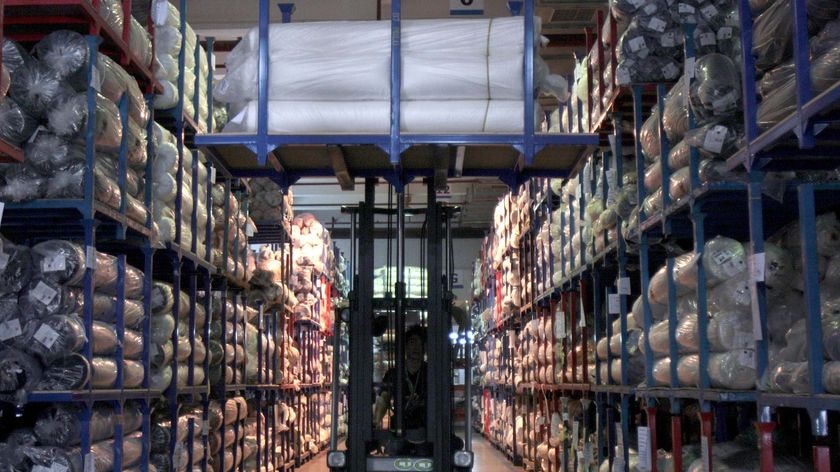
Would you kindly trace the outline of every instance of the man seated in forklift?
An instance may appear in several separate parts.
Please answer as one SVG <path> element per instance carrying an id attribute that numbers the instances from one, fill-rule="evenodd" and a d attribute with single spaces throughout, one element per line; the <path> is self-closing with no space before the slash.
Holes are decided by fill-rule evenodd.
<path id="1" fill-rule="evenodd" d="M 406 356 L 403 395 L 403 419 L 407 442 L 398 453 L 407 455 L 428 456 L 433 455 L 429 444 L 425 443 L 427 410 L 426 406 L 427 388 L 427 364 L 425 360 L 426 329 L 418 324 L 408 329 L 405 334 L 405 352 Z M 389 423 L 393 429 L 395 420 L 391 403 L 396 377 L 396 372 L 393 367 L 388 370 L 383 378 L 384 387 L 376 403 L 374 414 L 374 421 L 376 425 L 380 425 L 386 413 L 390 411 Z M 452 450 L 459 450 L 463 448 L 463 441 L 453 434 L 452 439 Z"/>

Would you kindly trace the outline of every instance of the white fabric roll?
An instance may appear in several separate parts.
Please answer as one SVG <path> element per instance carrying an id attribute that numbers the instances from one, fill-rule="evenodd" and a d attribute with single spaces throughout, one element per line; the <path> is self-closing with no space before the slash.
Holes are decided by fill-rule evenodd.
<path id="1" fill-rule="evenodd" d="M 741 311 L 733 311 L 731 312 L 720 312 L 714 315 L 708 322 L 707 330 L 710 350 L 715 351 L 729 351 L 739 349 L 749 349 L 754 348 L 755 343 L 753 337 L 752 316 Z"/>
<path id="2" fill-rule="evenodd" d="M 154 108 L 161 110 L 169 109 L 175 107 L 178 103 L 178 87 L 173 83 L 166 80 L 158 80 L 163 90 L 163 92 L 154 96 Z"/>
<path id="3" fill-rule="evenodd" d="M 716 311 L 748 311 L 751 305 L 751 297 L 749 285 L 749 278 L 747 272 L 743 272 L 738 275 L 718 285 L 709 292 L 709 305 L 711 310 Z"/>
<path id="4" fill-rule="evenodd" d="M 755 362 L 755 356 L 753 350 L 738 350 L 722 353 L 714 353 L 709 356 L 708 370 L 710 382 L 713 387 L 739 390 L 755 388 L 756 379 Z"/>

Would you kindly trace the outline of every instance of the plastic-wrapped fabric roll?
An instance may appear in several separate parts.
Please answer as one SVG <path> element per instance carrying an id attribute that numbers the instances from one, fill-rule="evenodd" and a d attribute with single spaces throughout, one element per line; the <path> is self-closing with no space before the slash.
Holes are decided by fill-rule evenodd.
<path id="1" fill-rule="evenodd" d="M 173 316 L 169 313 L 159 314 L 152 316 L 151 323 L 151 342 L 157 344 L 163 344 L 170 340 L 176 324 Z"/>
<path id="2" fill-rule="evenodd" d="M 675 331 L 675 336 L 679 349 L 679 353 L 695 353 L 699 351 L 699 342 L 700 342 L 698 330 L 698 318 L 696 314 L 690 314 L 680 319 Z"/>
<path id="3" fill-rule="evenodd" d="M 673 202 L 674 201 L 679 200 L 691 192 L 690 170 L 687 166 L 676 171 L 670 176 L 669 189 L 669 194 Z"/>
<path id="4" fill-rule="evenodd" d="M 673 86 L 666 96 L 664 110 L 662 118 L 664 129 L 667 137 L 670 142 L 679 142 L 689 128 L 688 123 L 688 115 L 685 109 L 685 81 L 682 76 Z"/>
<path id="5" fill-rule="evenodd" d="M 153 58 L 152 49 L 152 43 L 148 33 L 143 25 L 138 22 L 133 16 L 131 19 L 129 48 L 139 59 L 141 63 L 148 66 L 152 64 Z"/>
<path id="6" fill-rule="evenodd" d="M 18 68 L 28 62 L 34 61 L 26 49 L 19 43 L 4 37 L 3 44 L 3 49 L 2 58 L 3 68 L 9 72 L 9 74 L 14 74 Z"/>
<path id="7" fill-rule="evenodd" d="M 3 175 L 5 185 L 0 186 L 0 200 L 7 202 L 10 201 L 16 202 L 33 200 L 41 197 L 47 184 L 47 179 L 42 176 L 32 168 L 26 165 L 16 165 L 8 164 Z"/>
<path id="8" fill-rule="evenodd" d="M 608 354 L 610 350 L 611 339 L 605 337 L 598 340 L 596 347 L 596 354 L 598 359 L 603 360 L 607 360 Z"/>
<path id="9" fill-rule="evenodd" d="M 793 61 L 790 60 L 766 72 L 756 84 L 757 90 L 763 100 L 774 94 L 776 90 L 785 85 L 795 78 L 795 67 Z"/>
<path id="10" fill-rule="evenodd" d="M 719 312 L 724 311 L 749 311 L 751 304 L 751 298 L 749 286 L 749 277 L 746 272 L 742 272 L 734 277 L 721 283 L 713 288 L 709 293 L 709 302 L 710 310 Z"/>
<path id="11" fill-rule="evenodd" d="M 792 46 L 789 42 L 793 32 L 792 11 L 792 2 L 788 0 L 776 0 L 760 15 L 754 20 L 753 33 L 753 54 L 756 58 L 755 67 L 760 70 L 769 70 L 781 63 L 792 54 Z"/>
<path id="12" fill-rule="evenodd" d="M 225 401 L 224 414 L 224 425 L 228 425 L 238 420 L 243 420 L 247 417 L 248 409 L 246 401 L 243 397 L 234 397 Z"/>
<path id="13" fill-rule="evenodd" d="M 106 389 L 115 387 L 117 379 L 117 367 L 114 358 L 98 357 L 94 357 L 91 364 L 91 386 L 96 389 Z M 123 362 L 123 388 L 138 388 L 142 383 L 144 375 L 144 369 L 142 364 L 136 361 L 125 359 Z"/>
<path id="14" fill-rule="evenodd" d="M 739 142 L 743 134 L 741 130 L 737 127 L 712 122 L 703 126 L 687 131 L 685 135 L 685 143 L 698 149 L 701 155 L 708 157 L 720 157 L 725 158 L 731 156 L 738 148 Z M 688 166 L 688 157 L 687 155 L 681 160 Z"/>
<path id="15" fill-rule="evenodd" d="M 699 354 L 688 354 L 690 355 L 681 356 L 678 362 L 677 369 L 679 384 L 684 387 L 699 387 L 700 383 L 699 376 Z"/>
<path id="16" fill-rule="evenodd" d="M 834 361 L 826 362 L 823 367 L 823 380 L 824 386 L 827 392 L 834 394 L 840 393 L 840 362 Z"/>
<path id="17" fill-rule="evenodd" d="M 44 368 L 40 379 L 35 390 L 55 391 L 60 390 L 75 390 L 84 387 L 88 382 L 90 378 L 90 367 L 86 359 L 80 354 L 77 353 L 57 360 L 48 365 Z"/>
<path id="18" fill-rule="evenodd" d="M 63 357 L 80 351 L 86 340 L 84 325 L 81 319 L 76 315 L 53 315 L 40 320 L 34 319 L 27 322 L 23 329 L 26 348 L 26 352 L 39 358 L 46 364 Z"/>
<path id="19" fill-rule="evenodd" d="M 31 60 L 18 67 L 12 77 L 9 94 L 12 99 L 35 118 L 39 119 L 45 117 L 47 111 L 51 109 L 54 101 L 63 101 L 77 93 L 68 85 L 61 81 L 57 74 L 46 65 L 39 61 Z"/>
<path id="20" fill-rule="evenodd" d="M 161 418 L 153 422 L 151 429 L 151 436 L 149 441 L 149 445 L 152 452 L 159 453 L 164 453 L 170 450 L 170 444 L 172 433 L 172 421 L 168 418 Z M 202 427 L 202 423 L 201 418 L 191 414 L 181 414 L 177 419 L 177 424 L 175 428 L 176 433 L 175 442 L 179 444 L 187 441 L 189 434 L 189 423 L 192 421 L 194 425 L 194 433 L 200 434 Z"/>
<path id="21" fill-rule="evenodd" d="M 788 290 L 784 293 L 773 297 L 772 300 L 768 300 L 768 334 L 771 341 L 782 341 L 788 331 L 797 320 L 803 318 L 803 313 L 804 301 L 801 293 L 794 290 Z"/>
<path id="22" fill-rule="evenodd" d="M 796 362 L 782 361 L 771 368 L 769 372 L 769 389 L 789 393 L 807 393 L 809 389 L 808 367 L 807 362 Z M 828 386 L 828 379 L 824 378 L 824 384 Z"/>
<path id="23" fill-rule="evenodd" d="M 744 273 L 746 269 L 746 252 L 743 244 L 733 239 L 718 236 L 706 242 L 704 248 L 703 261 L 704 269 L 708 278 L 712 278 L 718 282 L 711 282 L 712 285 L 727 280 Z"/>
<path id="24" fill-rule="evenodd" d="M 742 390 L 755 388 L 756 381 L 755 360 L 755 356 L 753 350 L 736 350 L 723 353 L 718 353 L 710 354 L 708 364 L 708 372 L 711 385 L 716 388 L 720 388 Z"/>
<path id="25" fill-rule="evenodd" d="M 178 364 L 177 383 L 178 387 L 185 387 L 190 385 L 189 380 L 189 365 Z M 193 365 L 193 380 L 192 385 L 199 385 L 204 383 L 205 375 L 204 368 L 198 365 Z"/>
<path id="26" fill-rule="evenodd" d="M 29 139 L 36 130 L 38 123 L 37 119 L 24 109 L 13 99 L 6 97 L 0 104 L 0 137 L 9 142 L 18 145 L 22 144 Z"/>
<path id="27" fill-rule="evenodd" d="M 28 142 L 24 148 L 24 153 L 27 163 L 40 172 L 45 174 L 49 174 L 64 168 L 73 163 L 84 162 L 85 158 L 85 150 L 83 145 L 79 144 L 72 144 L 66 139 L 45 130 L 40 130 L 35 137 Z"/>
<path id="28" fill-rule="evenodd" d="M 34 53 L 46 66 L 55 71 L 60 80 L 64 80 L 80 92 L 87 90 L 88 84 L 87 76 L 89 60 L 89 47 L 84 36 L 74 31 L 64 30 L 58 30 L 49 34 L 36 44 L 34 48 Z M 110 91 L 116 81 L 114 76 L 107 67 L 99 68 L 99 83 L 93 85 Z"/>
<path id="29" fill-rule="evenodd" d="M 9 241 L 3 240 L 0 246 L 0 295 L 5 295 L 16 294 L 28 285 L 34 271 L 31 255 L 29 248 L 25 246 L 21 246 L 13 244 Z"/>
<path id="30" fill-rule="evenodd" d="M 190 357 L 192 353 L 191 347 L 188 336 L 179 336 L 176 351 L 176 358 L 179 363 L 187 361 Z"/>
<path id="31" fill-rule="evenodd" d="M 656 360 L 654 363 L 652 374 L 656 386 L 665 386 L 667 387 L 671 385 L 671 374 L 670 369 L 671 359 L 667 357 Z"/>
<path id="32" fill-rule="evenodd" d="M 659 110 L 655 105 L 649 118 L 645 120 L 640 133 L 640 139 L 646 162 L 652 162 L 654 158 L 661 155 L 660 148 L 659 121 Z"/>
<path id="33" fill-rule="evenodd" d="M 641 334 L 641 330 L 637 329 L 628 329 L 625 345 L 629 356 L 634 356 L 638 354 L 638 345 Z M 609 341 L 609 349 L 613 356 L 617 357 L 621 356 L 621 349 L 622 345 L 620 332 L 612 336 Z"/>
<path id="34" fill-rule="evenodd" d="M 709 320 L 707 328 L 710 350 L 721 352 L 752 348 L 754 345 L 752 319 L 750 315 L 740 311 L 722 312 L 717 313 Z"/>
<path id="35" fill-rule="evenodd" d="M 162 88 L 162 93 L 156 94 L 154 100 L 154 109 L 163 110 L 174 108 L 178 103 L 178 89 L 176 85 L 166 80 L 160 80 L 159 82 Z"/>
<path id="36" fill-rule="evenodd" d="M 693 83 L 690 95 L 691 105 L 699 124 L 704 124 L 712 120 L 719 120 L 731 117 L 738 111 L 740 104 L 740 76 L 734 62 L 728 57 L 717 53 L 704 55 L 696 61 L 696 79 Z"/>
<path id="37" fill-rule="evenodd" d="M 81 422 L 79 418 L 80 408 L 71 404 L 58 404 L 41 411 L 34 425 L 34 432 L 41 444 L 48 446 L 61 446 L 78 445 L 81 440 Z M 114 409 L 108 405 L 102 404 L 96 404 L 93 408 L 91 413 L 89 434 L 91 443 L 110 439 L 113 435 L 117 419 Z M 126 404 L 123 409 L 121 417 L 123 434 L 128 434 L 140 429 L 143 419 L 142 412 L 138 404 Z"/>
<path id="38" fill-rule="evenodd" d="M 189 316 L 190 304 L 189 295 L 179 290 L 175 292 L 170 284 L 155 281 L 153 288 L 151 306 L 153 314 L 169 313 L 173 311 L 176 294 L 179 301 L 178 309 L 179 317 Z"/>
<path id="39" fill-rule="evenodd" d="M 99 6 L 99 12 L 103 19 L 111 28 L 116 33 L 120 35 L 124 28 L 124 14 L 120 0 L 101 0 Z"/>
<path id="40" fill-rule="evenodd" d="M 669 321 L 665 319 L 651 326 L 648 338 L 652 352 L 657 355 L 668 355 L 670 351 L 669 342 Z M 640 337 L 639 344 L 640 351 L 644 353 L 644 335 Z"/>
<path id="41" fill-rule="evenodd" d="M 641 296 L 636 298 L 633 304 L 631 314 L 637 326 L 642 327 L 644 323 L 643 301 Z M 664 319 L 667 315 L 667 306 L 651 302 L 650 305 L 652 319 L 653 321 Z"/>
<path id="42" fill-rule="evenodd" d="M 74 139 L 84 139 L 88 114 L 87 101 L 87 93 L 77 93 L 67 97 L 59 98 L 51 104 L 47 114 L 47 118 L 50 130 L 57 135 Z M 115 104 L 101 95 L 97 93 L 95 115 L 94 138 L 96 145 L 103 149 L 118 150 L 122 139 L 122 131 L 119 111 Z"/>
<path id="43" fill-rule="evenodd" d="M 154 369 L 159 369 L 169 364 L 171 361 L 174 354 L 174 349 L 171 341 L 160 344 L 150 344 L 150 366 Z"/>
<path id="44" fill-rule="evenodd" d="M 840 252 L 840 224 L 835 213 L 830 212 L 819 215 L 816 221 L 817 243 L 817 250 L 819 255 L 826 257 L 831 257 L 838 252 Z"/>
<path id="45" fill-rule="evenodd" d="M 627 385 L 636 385 L 643 381 L 645 377 L 645 366 L 644 357 L 638 356 L 633 357 L 629 357 L 627 365 Z M 610 366 L 610 377 L 615 384 L 621 384 L 622 359 L 618 358 L 613 360 Z"/>
<path id="46" fill-rule="evenodd" d="M 97 320 L 110 323 L 116 323 L 117 300 L 115 296 L 110 296 L 98 293 L 94 293 L 94 300 L 93 317 Z M 142 302 L 125 298 L 123 306 L 123 322 L 125 327 L 137 330 L 142 330 L 141 323 L 145 317 Z"/>
<path id="47" fill-rule="evenodd" d="M 94 355 L 111 355 L 116 351 L 116 347 L 119 345 L 117 333 L 114 325 L 97 321 L 93 322 L 93 351 Z M 124 332 L 122 346 L 122 354 L 124 358 L 138 360 L 142 356 L 143 346 L 143 338 L 141 333 L 126 328 Z"/>
<path id="48" fill-rule="evenodd" d="M 788 285 L 793 272 L 793 259 L 790 253 L 784 249 L 772 243 L 766 242 L 764 247 L 765 251 L 765 284 L 771 288 L 783 288 Z"/>
<path id="49" fill-rule="evenodd" d="M 149 385 L 151 389 L 156 390 L 164 391 L 171 385 L 172 379 L 172 367 L 168 365 L 151 372 Z"/>
<path id="50" fill-rule="evenodd" d="M 23 352 L 11 347 L 0 347 L 0 391 L 16 391 L 22 389 L 29 391 L 35 390 L 42 376 L 42 371 L 41 366 L 35 358 Z"/>

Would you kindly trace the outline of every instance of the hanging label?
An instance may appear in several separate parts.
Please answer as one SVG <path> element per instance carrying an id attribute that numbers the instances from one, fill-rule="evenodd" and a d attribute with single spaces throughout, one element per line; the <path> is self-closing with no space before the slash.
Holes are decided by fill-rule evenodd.
<path id="1" fill-rule="evenodd" d="M 52 347 L 59 337 L 59 333 L 54 330 L 53 328 L 46 324 L 42 324 L 38 329 L 33 337 L 48 349 Z"/>
<path id="2" fill-rule="evenodd" d="M 667 26 L 667 23 L 658 17 L 652 17 L 647 25 L 649 29 L 660 33 L 664 32 Z"/>
<path id="3" fill-rule="evenodd" d="M 673 63 L 669 63 L 664 66 L 662 70 L 663 74 L 663 77 L 669 80 L 677 78 L 680 72 L 678 67 Z"/>
<path id="4" fill-rule="evenodd" d="M 30 291 L 30 295 L 38 301 L 44 305 L 50 304 L 55 298 L 58 293 L 57 291 L 42 281 L 39 281 L 35 288 Z"/>
<path id="5" fill-rule="evenodd" d="M 701 446 L 702 468 L 703 472 L 709 472 L 710 456 L 709 444 L 707 436 L 701 436 Z"/>
<path id="6" fill-rule="evenodd" d="M 554 322 L 555 330 L 555 339 L 561 339 L 566 336 L 566 327 L 565 312 L 559 309 L 555 311 L 555 324 Z"/>
<path id="7" fill-rule="evenodd" d="M 756 282 L 765 282 L 765 269 L 766 253 L 757 253 L 749 256 L 750 262 L 750 272 L 752 280 Z"/>
<path id="8" fill-rule="evenodd" d="M 752 347 L 753 340 L 750 333 L 740 331 L 736 331 L 733 336 L 732 347 L 734 349 L 748 349 Z"/>
<path id="9" fill-rule="evenodd" d="M 42 272 L 46 273 L 51 272 L 55 272 L 62 271 L 66 270 L 66 257 L 62 254 L 55 254 L 42 260 L 41 264 Z"/>
<path id="10" fill-rule="evenodd" d="M 617 83 L 620 85 L 626 85 L 632 83 L 631 77 L 629 71 L 627 67 L 619 67 L 616 69 Z"/>
<path id="11" fill-rule="evenodd" d="M 610 293 L 612 294 L 608 294 L 608 308 L 609 314 L 620 314 L 620 295 L 616 293 L 616 294 Z"/>
<path id="12" fill-rule="evenodd" d="M 4 202 L 0 202 L 0 224 L 2 223 L 2 219 L 4 210 L 5 204 Z"/>
<path id="13" fill-rule="evenodd" d="M 631 295 L 631 281 L 629 277 L 620 277 L 617 282 L 618 294 L 623 295 Z"/>
<path id="14" fill-rule="evenodd" d="M 86 263 L 86 268 L 95 270 L 97 267 L 97 257 L 96 250 L 91 246 L 86 246 L 86 258 L 85 265 Z"/>
<path id="15" fill-rule="evenodd" d="M 753 350 L 744 350 L 739 353 L 738 358 L 738 364 L 744 367 L 755 368 L 755 356 Z"/>
<path id="16" fill-rule="evenodd" d="M 650 444 L 649 428 L 645 426 L 640 426 L 637 428 L 638 446 L 638 462 L 637 469 L 640 471 L 648 471 L 652 470 Z"/>
<path id="17" fill-rule="evenodd" d="M 217 172 L 215 167 L 211 165 L 209 169 L 210 181 L 211 185 L 212 184 L 216 182 L 216 172 Z"/>
<path id="18" fill-rule="evenodd" d="M 717 39 L 720 40 L 726 40 L 731 39 L 733 34 L 733 30 L 732 27 L 726 26 L 718 29 L 717 34 Z"/>
<path id="19" fill-rule="evenodd" d="M 758 302 L 758 292 L 756 284 L 750 284 L 751 307 L 753 331 L 753 338 L 758 341 L 763 339 L 763 333 L 761 327 L 761 319 L 760 306 Z"/>
<path id="20" fill-rule="evenodd" d="M 716 37 L 715 33 L 711 32 L 708 32 L 699 34 L 699 44 L 702 46 L 710 46 L 716 44 Z"/>
<path id="21" fill-rule="evenodd" d="M 663 33 L 660 37 L 660 43 L 662 47 L 669 48 L 676 46 L 677 42 L 675 33 L 672 31 Z"/>
<path id="22" fill-rule="evenodd" d="M 249 223 L 247 223 L 245 227 L 245 232 L 247 237 L 253 237 L 255 233 L 255 230 L 253 226 Z"/>
<path id="23" fill-rule="evenodd" d="M 686 90 L 690 90 L 690 79 L 693 79 L 695 77 L 695 73 L 696 57 L 689 57 L 685 59 L 685 73 L 687 80 L 686 85 L 689 86 Z M 684 93 L 687 101 L 689 93 Z"/>
<path id="24" fill-rule="evenodd" d="M 91 87 L 97 92 L 101 92 L 102 82 L 101 75 L 97 67 L 93 67 L 91 71 Z"/>
<path id="25" fill-rule="evenodd" d="M 15 318 L 15 319 L 8 320 L 0 324 L 0 341 L 5 341 L 16 337 L 21 335 L 22 331 L 19 319 Z"/>
<path id="26" fill-rule="evenodd" d="M 5 270 L 5 269 L 8 265 L 8 263 L 10 259 L 10 255 L 4 252 L 0 252 L 0 270 Z"/>
<path id="27" fill-rule="evenodd" d="M 614 423 L 615 427 L 616 435 L 616 442 L 617 446 L 621 449 L 623 449 L 624 442 L 623 441 L 623 431 L 622 426 L 620 422 L 616 422 L 618 423 Z"/>
<path id="28" fill-rule="evenodd" d="M 651 2 L 644 6 L 643 10 L 646 15 L 650 16 L 654 14 L 658 11 L 658 7 L 656 2 Z"/>
<path id="29" fill-rule="evenodd" d="M 695 7 L 691 5 L 683 3 L 679 3 L 678 6 L 678 12 L 681 14 L 694 14 L 696 11 Z"/>
<path id="30" fill-rule="evenodd" d="M 707 131 L 703 144 L 703 148 L 708 151 L 716 154 L 720 153 L 723 147 L 728 130 L 727 127 L 720 125 L 716 125 Z"/>
<path id="31" fill-rule="evenodd" d="M 579 436 L 579 421 L 575 420 L 572 425 L 572 443 L 574 448 L 578 448 Z"/>
<path id="32" fill-rule="evenodd" d="M 50 468 L 51 472 L 66 472 L 68 471 L 68 467 L 62 464 L 54 462 L 51 466 Z"/>
<path id="33" fill-rule="evenodd" d="M 719 12 L 717 8 L 713 4 L 709 4 L 700 9 L 701 14 L 708 20 L 714 18 Z"/>
<path id="34" fill-rule="evenodd" d="M 643 49 L 647 49 L 645 40 L 643 36 L 639 36 L 629 40 L 628 44 L 632 52 L 638 52 Z"/>

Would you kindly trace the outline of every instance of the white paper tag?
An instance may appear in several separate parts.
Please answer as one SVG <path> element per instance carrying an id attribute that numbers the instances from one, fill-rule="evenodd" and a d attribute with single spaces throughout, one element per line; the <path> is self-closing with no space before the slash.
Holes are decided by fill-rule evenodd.
<path id="1" fill-rule="evenodd" d="M 86 268 L 96 270 L 97 266 L 96 261 L 97 263 L 97 254 L 95 249 L 91 246 L 87 246 L 85 256 L 86 254 L 86 261 L 85 259 Z"/>
<path id="2" fill-rule="evenodd" d="M 676 46 L 677 42 L 675 33 L 673 31 L 669 31 L 664 33 L 660 37 L 660 43 L 662 47 L 668 48 Z"/>
<path id="3" fill-rule="evenodd" d="M 738 354 L 738 361 L 739 365 L 746 367 L 755 368 L 755 358 L 754 351 L 750 350 L 744 350 Z"/>
<path id="4" fill-rule="evenodd" d="M 2 223 L 2 219 L 4 210 L 5 204 L 4 202 L 0 202 L 0 224 Z"/>
<path id="5" fill-rule="evenodd" d="M 637 469 L 640 471 L 650 471 L 652 468 L 651 460 L 650 441 L 649 428 L 645 426 L 640 426 L 637 428 L 638 444 L 638 462 Z"/>
<path id="6" fill-rule="evenodd" d="M 579 428 L 580 426 L 579 421 L 575 420 L 572 425 L 572 444 L 574 448 L 578 448 L 577 447 L 579 440 Z"/>
<path id="7" fill-rule="evenodd" d="M 90 86 L 96 90 L 97 92 L 101 92 L 102 81 L 100 73 L 97 67 L 93 67 L 91 73 L 91 82 Z"/>
<path id="8" fill-rule="evenodd" d="M 561 310 L 557 310 L 555 314 L 555 324 L 554 322 L 555 330 L 555 338 L 559 340 L 566 337 L 566 318 L 565 313 Z"/>
<path id="9" fill-rule="evenodd" d="M 727 112 L 731 107 L 737 101 L 737 97 L 733 91 L 730 91 L 718 99 L 713 100 L 712 104 L 713 110 L 715 114 L 719 114 Z"/>
<path id="10" fill-rule="evenodd" d="M 253 226 L 249 223 L 247 223 L 245 227 L 245 232 L 247 237 L 253 237 L 255 233 L 255 230 Z"/>
<path id="11" fill-rule="evenodd" d="M 717 32 L 717 39 L 720 40 L 727 40 L 731 38 L 732 38 L 733 32 L 733 31 L 732 27 L 726 26 L 725 27 L 721 27 Z"/>
<path id="12" fill-rule="evenodd" d="M 629 277 L 620 277 L 617 282 L 618 294 L 623 295 L 631 295 L 631 281 Z"/>
<path id="13" fill-rule="evenodd" d="M 584 465 L 584 469 L 587 470 L 589 469 L 593 461 L 593 448 L 591 442 L 586 442 L 584 449 L 584 459 L 583 457 Z"/>
<path id="14" fill-rule="evenodd" d="M 35 288 L 31 290 L 30 295 L 44 305 L 48 305 L 50 303 L 54 300 L 58 293 L 57 291 L 42 281 L 39 281 Z"/>
<path id="15" fill-rule="evenodd" d="M 628 44 L 632 52 L 638 52 L 643 49 L 647 49 L 645 40 L 643 36 L 638 36 L 629 40 Z"/>
<path id="16" fill-rule="evenodd" d="M 650 20 L 648 24 L 648 28 L 659 33 L 663 33 L 667 27 L 667 23 L 659 18 L 654 16 Z"/>
<path id="17" fill-rule="evenodd" d="M 750 264 L 751 278 L 756 282 L 765 282 L 765 271 L 766 253 L 758 253 L 750 256 Z"/>
<path id="18" fill-rule="evenodd" d="M 5 269 L 8 265 L 10 258 L 9 254 L 8 254 L 4 252 L 0 252 L 0 271 L 5 270 Z"/>
<path id="19" fill-rule="evenodd" d="M 701 446 L 702 468 L 703 472 L 709 472 L 710 453 L 709 446 L 708 438 L 705 436 L 701 436 Z"/>
<path id="20" fill-rule="evenodd" d="M 716 35 L 712 32 L 707 32 L 699 35 L 698 41 L 701 46 L 710 46 L 716 44 Z"/>
<path id="21" fill-rule="evenodd" d="M 714 18 L 718 13 L 719 12 L 717 8 L 712 4 L 709 4 L 700 9 L 701 14 L 708 20 Z"/>
<path id="22" fill-rule="evenodd" d="M 695 76 L 695 71 L 696 57 L 689 57 L 685 59 L 685 74 L 689 82 L 686 83 L 686 85 L 690 85 L 690 79 L 693 79 Z M 685 93 L 686 97 L 690 94 Z M 691 90 L 689 88 L 685 90 Z"/>
<path id="23" fill-rule="evenodd" d="M 154 16 L 154 21 L 156 25 L 161 26 L 167 24 L 168 14 L 168 2 L 165 0 L 157 0 L 155 3 L 155 8 L 153 8 Z"/>
<path id="24" fill-rule="evenodd" d="M 22 334 L 22 331 L 19 319 L 15 318 L 15 319 L 8 320 L 0 324 L 0 341 L 5 341 L 16 337 Z"/>
<path id="25" fill-rule="evenodd" d="M 216 175 L 217 170 L 216 170 L 215 166 L 210 166 L 209 170 L 210 182 L 212 184 L 216 182 Z"/>
<path id="26" fill-rule="evenodd" d="M 750 284 L 751 309 L 753 329 L 753 338 L 758 341 L 763 339 L 763 333 L 761 327 L 761 319 L 760 306 L 758 302 L 758 295 L 757 286 L 754 284 Z"/>
<path id="27" fill-rule="evenodd" d="M 62 254 L 56 254 L 42 260 L 41 266 L 42 272 L 46 273 L 51 272 L 55 272 L 62 271 L 66 270 L 66 257 Z"/>
<path id="28" fill-rule="evenodd" d="M 609 314 L 620 314 L 620 295 L 611 293 L 612 294 L 608 294 L 608 308 Z"/>
<path id="29" fill-rule="evenodd" d="M 615 424 L 614 422 L 615 427 L 616 437 L 616 444 L 619 449 L 623 449 L 624 442 L 623 441 L 623 431 L 622 426 L 620 422 L 616 422 Z"/>
<path id="30" fill-rule="evenodd" d="M 649 16 L 654 14 L 658 11 L 658 7 L 656 3 L 657 2 L 651 2 L 644 6 L 643 11 L 645 14 Z"/>
<path id="31" fill-rule="evenodd" d="M 42 324 L 38 329 L 33 337 L 48 349 L 50 349 L 59 337 L 59 333 L 46 324 Z"/>
<path id="32" fill-rule="evenodd" d="M 729 261 L 732 257 L 732 254 L 727 250 L 720 251 L 716 251 L 712 253 L 712 259 L 716 265 L 722 265 Z"/>
<path id="33" fill-rule="evenodd" d="M 694 14 L 697 10 L 691 5 L 683 3 L 679 3 L 678 6 L 678 12 L 681 14 Z"/>
<path id="34" fill-rule="evenodd" d="M 631 77 L 629 71 L 626 67 L 618 67 L 616 70 L 617 83 L 620 85 L 627 85 L 631 83 Z"/>
<path id="35" fill-rule="evenodd" d="M 85 455 L 84 460 L 84 472 L 95 472 L 95 463 L 93 454 L 89 452 Z"/>
<path id="36" fill-rule="evenodd" d="M 717 154 L 721 152 L 727 133 L 727 127 L 720 125 L 716 125 L 707 131 L 703 144 L 703 148 L 708 151 Z"/>
<path id="37" fill-rule="evenodd" d="M 51 472 L 51 467 L 47 467 L 39 465 L 34 465 L 31 470 L 31 472 Z"/>
<path id="38" fill-rule="evenodd" d="M 736 331 L 733 336 L 733 349 L 750 349 L 753 342 L 753 338 L 751 337 L 750 333 L 746 333 L 741 331 Z"/>
<path id="39" fill-rule="evenodd" d="M 677 78 L 680 72 L 678 67 L 673 63 L 669 63 L 664 66 L 662 70 L 663 74 L 663 77 L 669 80 Z"/>

